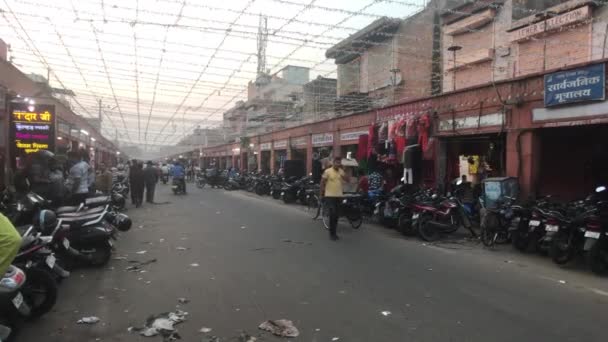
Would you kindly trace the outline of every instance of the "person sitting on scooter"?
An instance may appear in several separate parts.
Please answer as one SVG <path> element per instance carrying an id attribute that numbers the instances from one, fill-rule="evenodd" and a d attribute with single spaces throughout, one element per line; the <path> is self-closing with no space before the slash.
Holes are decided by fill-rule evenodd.
<path id="1" fill-rule="evenodd" d="M 165 183 L 167 182 L 169 175 L 170 167 L 165 163 L 163 163 L 161 167 L 161 172 L 163 183 L 167 184 Z"/>
<path id="2" fill-rule="evenodd" d="M 181 183 L 181 184 L 183 188 L 185 194 L 186 192 L 186 187 L 185 176 L 186 176 L 185 172 L 186 172 L 184 167 L 182 166 L 181 162 L 177 161 L 171 170 L 171 176 L 173 177 L 174 181 Z"/>

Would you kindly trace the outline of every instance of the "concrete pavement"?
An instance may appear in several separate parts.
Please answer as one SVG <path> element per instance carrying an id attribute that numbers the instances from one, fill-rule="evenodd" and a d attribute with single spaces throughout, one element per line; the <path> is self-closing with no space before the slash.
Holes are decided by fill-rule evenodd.
<path id="1" fill-rule="evenodd" d="M 281 340 L 260 332 L 256 327 L 265 320 L 286 318 L 294 321 L 300 332 L 299 341 L 393 341 L 601 341 L 607 339 L 602 322 L 608 312 L 608 281 L 579 270 L 560 269 L 544 258 L 517 254 L 506 246 L 497 251 L 489 251 L 470 243 L 423 244 L 419 239 L 405 239 L 393 231 L 366 224 L 358 231 L 343 223 L 339 228 L 340 242 L 331 242 L 320 221 L 312 221 L 301 208 L 245 193 L 210 189 L 199 190 L 189 183 L 188 196 L 172 196 L 168 186 L 159 186 L 157 200 L 172 203 L 128 210 L 134 221 L 133 230 L 123 234 L 117 244 L 116 258 L 107 268 L 79 270 L 62 284 L 56 309 L 24 330 L 18 341 L 158 341 L 160 337 L 145 338 L 128 332 L 128 326 L 141 326 L 149 315 L 173 310 L 178 306 L 189 313 L 188 321 L 176 326 L 184 341 L 201 341 L 204 335 L 198 331 L 202 326 L 214 329 L 207 335 L 216 335 L 227 341 L 244 331 L 267 341 Z M 154 258 L 158 261 L 144 267 L 145 273 L 128 272 L 129 260 L 145 261 Z M 101 322 L 95 325 L 76 325 L 78 318 L 91 315 L 101 317 Z M 178 297 L 189 298 L 189 304 L 177 304 Z"/>

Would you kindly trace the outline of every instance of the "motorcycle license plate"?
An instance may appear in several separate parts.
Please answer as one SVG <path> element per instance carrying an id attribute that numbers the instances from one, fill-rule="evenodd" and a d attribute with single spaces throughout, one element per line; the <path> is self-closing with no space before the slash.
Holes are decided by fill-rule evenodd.
<path id="1" fill-rule="evenodd" d="M 558 232 L 559 230 L 559 226 L 555 225 L 546 225 L 545 227 L 545 231 L 550 232 Z"/>
<path id="2" fill-rule="evenodd" d="M 531 227 L 535 227 L 539 226 L 541 222 L 537 220 L 532 220 L 529 222 L 529 226 Z"/>
<path id="3" fill-rule="evenodd" d="M 599 239 L 601 233 L 599 232 L 590 231 L 586 231 L 585 233 L 585 237 L 596 239 Z"/>
<path id="4" fill-rule="evenodd" d="M 66 238 L 64 238 L 62 242 L 63 245 L 65 249 L 69 249 L 70 247 L 70 241 Z"/>
<path id="5" fill-rule="evenodd" d="M 56 259 L 53 255 L 48 255 L 46 259 L 46 264 L 52 269 L 55 265 Z"/>
<path id="6" fill-rule="evenodd" d="M 21 293 L 19 292 L 12 300 L 13 305 L 18 309 L 20 308 L 23 303 L 23 297 Z"/>

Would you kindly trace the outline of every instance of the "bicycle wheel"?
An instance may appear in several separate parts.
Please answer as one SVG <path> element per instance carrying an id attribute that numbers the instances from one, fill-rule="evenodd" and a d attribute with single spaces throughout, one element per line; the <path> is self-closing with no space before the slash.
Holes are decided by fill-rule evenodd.
<path id="1" fill-rule="evenodd" d="M 328 207 L 323 204 L 322 203 L 320 212 L 321 210 L 323 224 L 326 230 L 330 228 L 330 211 Z"/>
<path id="2" fill-rule="evenodd" d="M 308 213 L 311 215 L 312 219 L 316 220 L 319 216 L 321 211 L 321 207 L 320 202 L 317 196 L 313 195 L 308 198 L 307 209 Z"/>

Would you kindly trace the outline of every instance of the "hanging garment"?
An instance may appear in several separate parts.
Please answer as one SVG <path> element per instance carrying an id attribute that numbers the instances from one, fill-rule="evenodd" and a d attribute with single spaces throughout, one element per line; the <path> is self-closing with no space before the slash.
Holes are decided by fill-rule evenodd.
<path id="1" fill-rule="evenodd" d="M 367 149 L 367 157 L 369 158 L 372 152 L 373 147 L 376 145 L 377 141 L 376 126 L 375 124 L 371 124 L 369 128 L 368 140 Z"/>
<path id="2" fill-rule="evenodd" d="M 416 118 L 412 115 L 407 118 L 406 121 L 405 137 L 409 139 L 417 136 L 416 122 Z"/>
<path id="3" fill-rule="evenodd" d="M 404 183 L 407 184 L 414 184 L 413 177 L 413 172 L 412 168 L 404 168 L 403 179 Z"/>
<path id="4" fill-rule="evenodd" d="M 378 166 L 378 156 L 377 154 L 372 152 L 369 157 L 368 160 L 368 170 L 370 173 L 376 171 Z"/>
<path id="5" fill-rule="evenodd" d="M 368 153 L 368 142 L 369 138 L 367 134 L 364 134 L 359 136 L 356 158 L 360 161 L 367 159 Z"/>
<path id="6" fill-rule="evenodd" d="M 424 114 L 418 121 L 417 127 L 418 129 L 418 144 L 421 145 L 422 151 L 426 151 L 428 143 L 429 135 L 429 130 L 431 122 L 430 120 L 430 116 L 428 114 Z"/>
<path id="7" fill-rule="evenodd" d="M 406 145 L 406 140 L 404 136 L 398 136 L 395 138 L 396 154 L 398 156 L 402 156 L 404 150 Z"/>
<path id="8" fill-rule="evenodd" d="M 380 127 L 379 129 L 378 138 L 379 141 L 386 141 L 388 138 L 388 125 L 385 121 Z"/>
<path id="9" fill-rule="evenodd" d="M 395 138 L 395 132 L 394 130 L 396 122 L 395 120 L 390 120 L 388 123 L 388 140 L 391 141 Z"/>
<path id="10" fill-rule="evenodd" d="M 410 169 L 414 167 L 415 159 L 414 161 L 415 156 L 415 152 L 416 153 L 419 146 L 418 144 L 414 145 L 411 145 L 406 147 L 403 153 L 402 158 L 402 162 L 404 166 L 404 168 L 406 168 Z"/>
<path id="11" fill-rule="evenodd" d="M 391 141 L 389 142 L 388 143 L 388 155 L 389 159 L 395 159 L 396 161 L 397 155 L 395 142 Z"/>
<path id="12" fill-rule="evenodd" d="M 395 137 L 404 137 L 405 135 L 406 122 L 405 118 L 402 118 L 398 120 L 394 127 L 394 133 Z"/>

